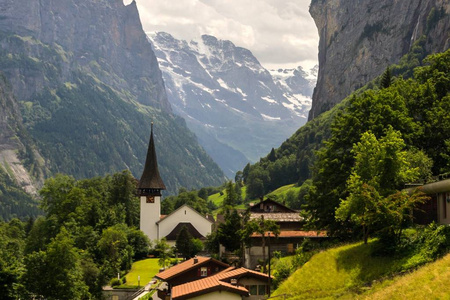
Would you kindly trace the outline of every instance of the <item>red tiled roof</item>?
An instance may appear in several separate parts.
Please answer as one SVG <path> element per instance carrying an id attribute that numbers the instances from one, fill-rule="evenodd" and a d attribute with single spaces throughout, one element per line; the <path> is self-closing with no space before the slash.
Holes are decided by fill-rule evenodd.
<path id="1" fill-rule="evenodd" d="M 257 277 L 264 280 L 268 280 L 268 275 L 263 273 L 258 272 L 244 268 L 239 268 L 227 272 L 223 271 L 213 276 L 208 277 L 173 287 L 172 290 L 172 299 L 182 299 L 187 296 L 192 296 L 196 294 L 204 294 L 212 291 L 225 289 L 230 292 L 234 293 L 238 293 L 242 295 L 248 295 L 248 290 L 243 287 L 239 286 L 235 286 L 223 281 L 225 280 L 242 277 L 244 276 Z"/>
<path id="2" fill-rule="evenodd" d="M 164 218 L 168 216 L 166 215 L 160 215 L 160 220 L 164 219 Z"/>
<path id="3" fill-rule="evenodd" d="M 174 266 L 155 275 L 155 277 L 156 277 L 164 281 L 170 280 L 170 279 L 188 271 L 192 269 L 202 265 L 210 261 L 213 261 L 218 264 L 226 267 L 230 267 L 228 265 L 224 263 L 214 259 L 210 257 L 206 257 L 198 256 L 196 259 L 198 260 L 197 263 L 194 263 L 194 258 L 192 258 L 188 260 L 178 264 Z"/>
<path id="4" fill-rule="evenodd" d="M 299 237 L 327 237 L 327 232 L 325 231 L 281 231 L 278 236 L 278 238 L 282 238 Z M 250 237 L 261 237 L 261 235 L 257 233 L 253 233 Z M 264 233 L 267 237 L 268 233 L 268 232 Z M 271 237 L 274 237 L 273 233 L 272 235 L 271 233 Z"/>
<path id="5" fill-rule="evenodd" d="M 215 279 L 211 277 L 207 277 L 207 278 L 195 281 L 185 284 L 173 287 L 172 290 L 172 299 L 182 299 L 187 296 L 192 296 L 200 294 L 206 294 L 206 293 L 218 290 L 225 290 L 234 293 L 244 295 L 248 295 L 248 290 L 243 287 L 237 286 L 224 282 Z"/>

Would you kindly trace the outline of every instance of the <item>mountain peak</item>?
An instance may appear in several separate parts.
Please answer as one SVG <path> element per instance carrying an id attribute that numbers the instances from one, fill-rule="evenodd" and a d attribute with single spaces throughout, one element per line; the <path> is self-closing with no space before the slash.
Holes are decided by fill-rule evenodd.
<path id="1" fill-rule="evenodd" d="M 311 82 L 301 77 L 305 74 L 300 67 L 295 73 L 293 68 L 283 81 L 271 75 L 248 49 L 237 47 L 231 41 L 219 39 L 210 35 L 202 35 L 201 38 L 188 41 L 178 40 L 167 34 L 158 33 L 150 35 L 162 71 L 169 100 L 175 112 L 185 118 L 189 127 L 194 131 L 199 138 L 200 143 L 230 177 L 234 177 L 234 172 L 244 167 L 247 162 L 256 160 L 288 137 L 305 122 L 312 92 Z M 220 145 L 220 151 L 213 145 Z M 295 87 L 299 84 L 305 89 Z"/>

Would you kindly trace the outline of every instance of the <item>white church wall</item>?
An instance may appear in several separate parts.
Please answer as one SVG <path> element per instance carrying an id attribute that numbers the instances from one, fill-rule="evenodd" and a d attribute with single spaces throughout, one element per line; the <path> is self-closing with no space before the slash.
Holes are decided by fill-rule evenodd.
<path id="1" fill-rule="evenodd" d="M 192 224 L 198 231 L 201 234 L 206 237 L 207 234 L 211 233 L 212 223 L 193 209 L 187 205 L 183 205 L 175 211 L 166 217 L 158 223 L 159 227 L 159 239 L 160 239 L 168 235 L 179 223 L 188 222 Z"/>

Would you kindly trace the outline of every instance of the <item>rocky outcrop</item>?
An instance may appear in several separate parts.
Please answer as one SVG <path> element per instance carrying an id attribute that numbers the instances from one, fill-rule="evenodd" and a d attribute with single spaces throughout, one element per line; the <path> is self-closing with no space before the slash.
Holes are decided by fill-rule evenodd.
<path id="1" fill-rule="evenodd" d="M 52 52 L 46 46 L 56 49 L 65 59 L 56 62 L 59 73 L 58 82 L 49 82 L 44 73 L 14 68 L 3 70 L 12 84 L 15 95 L 21 100 L 28 98 L 45 87 L 70 80 L 71 73 L 74 68 L 81 68 L 91 73 L 101 81 L 115 88 L 124 99 L 135 100 L 141 103 L 170 112 L 170 107 L 163 86 L 161 74 L 158 67 L 156 58 L 143 31 L 135 1 L 125 7 L 122 0 L 106 1 L 108 0 L 90 1 L 58 0 L 41 1 L 35 0 L 0 0 L 0 29 L 4 34 L 13 33 L 30 41 L 27 46 L 22 49 L 22 55 L 37 58 L 55 59 L 53 57 L 45 57 L 45 51 Z M 14 47 L 14 40 L 2 41 L 0 48 L 7 51 L 10 47 Z"/>
<path id="2" fill-rule="evenodd" d="M 12 93 L 10 85 L 6 81 L 5 77 L 0 72 L 0 165 L 15 182 L 27 192 L 33 195 L 37 193 L 36 187 L 42 185 L 43 174 L 38 172 L 43 168 L 36 168 L 35 177 L 32 177 L 24 166 L 18 154 L 27 155 L 26 151 L 30 151 L 29 155 L 41 157 L 35 150 L 31 140 L 27 138 L 26 130 L 22 123 L 20 111 Z M 37 159 L 35 163 L 40 163 Z"/>
<path id="3" fill-rule="evenodd" d="M 309 115 L 310 120 L 337 104 L 345 97 L 379 75 L 390 65 L 398 62 L 411 48 L 414 42 L 422 36 L 426 35 L 425 49 L 427 53 L 442 52 L 449 48 L 450 44 L 450 5 L 448 0 L 383 0 L 379 1 L 369 0 L 350 1 L 346 0 L 313 0 L 310 7 L 310 12 L 315 21 L 320 35 L 319 52 L 319 68 L 318 81 L 313 96 L 312 106 Z"/>

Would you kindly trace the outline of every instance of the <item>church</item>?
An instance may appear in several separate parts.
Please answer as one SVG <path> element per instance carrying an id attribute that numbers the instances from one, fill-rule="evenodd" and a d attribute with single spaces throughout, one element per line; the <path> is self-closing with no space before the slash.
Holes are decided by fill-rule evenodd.
<path id="1" fill-rule="evenodd" d="M 153 124 L 152 122 L 149 145 L 143 172 L 139 182 L 137 191 L 140 198 L 140 229 L 152 240 L 166 238 L 169 244 L 174 245 L 177 236 L 182 227 L 186 226 L 191 235 L 195 238 L 203 239 L 211 232 L 214 221 L 202 215 L 188 205 L 183 205 L 168 215 L 161 215 L 161 191 L 166 189 L 165 185 L 159 173 L 153 135 Z"/>

